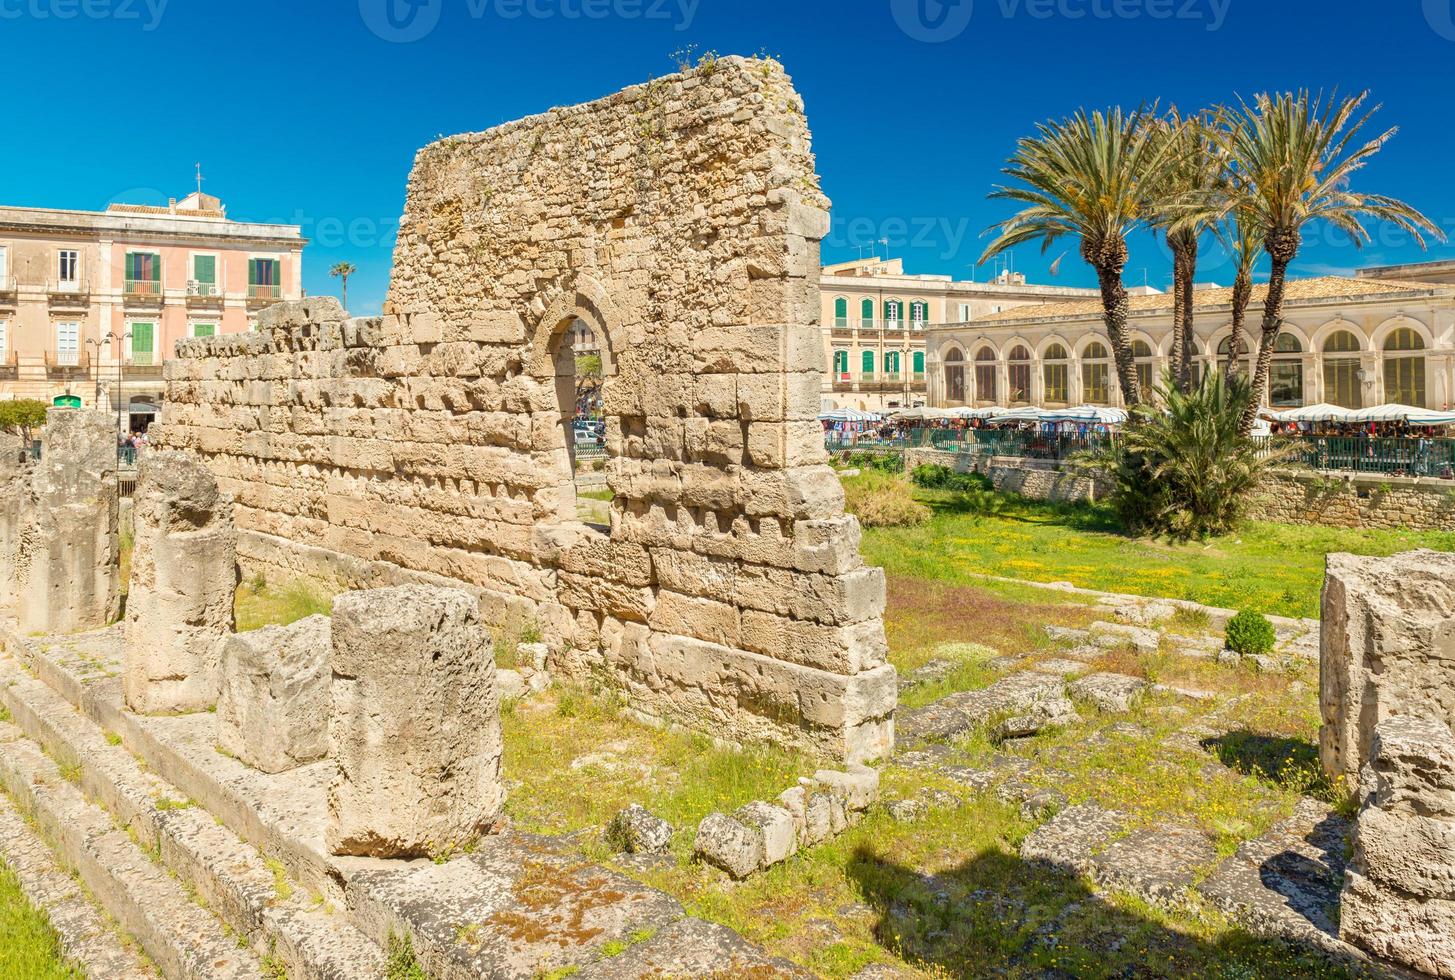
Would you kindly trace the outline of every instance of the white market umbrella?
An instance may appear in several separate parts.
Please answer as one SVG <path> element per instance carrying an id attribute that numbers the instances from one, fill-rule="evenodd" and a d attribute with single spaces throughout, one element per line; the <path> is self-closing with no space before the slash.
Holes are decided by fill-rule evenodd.
<path id="1" fill-rule="evenodd" d="M 1044 412 L 1031 406 L 1008 410 L 990 420 L 991 425 L 1011 424 L 1018 422 L 1042 422 Z"/>
<path id="2" fill-rule="evenodd" d="M 1041 420 L 1047 422 L 1071 422 L 1116 425 L 1126 423 L 1129 414 L 1121 409 L 1104 406 L 1082 405 L 1063 410 L 1047 411 L 1041 413 Z"/>
<path id="3" fill-rule="evenodd" d="M 1277 422 L 1345 422 L 1352 421 L 1353 410 L 1326 403 L 1320 403 L 1314 405 L 1298 407 L 1278 412 L 1273 417 Z"/>
<path id="4" fill-rule="evenodd" d="M 865 422 L 880 421 L 881 415 L 850 409 L 837 409 L 819 415 L 818 420 L 823 421 L 852 422 Z"/>
<path id="5" fill-rule="evenodd" d="M 1455 413 L 1438 411 L 1397 404 L 1387 404 L 1350 413 L 1350 421 L 1358 423 L 1383 422 L 1408 422 L 1415 425 L 1442 425 L 1455 424 Z"/>

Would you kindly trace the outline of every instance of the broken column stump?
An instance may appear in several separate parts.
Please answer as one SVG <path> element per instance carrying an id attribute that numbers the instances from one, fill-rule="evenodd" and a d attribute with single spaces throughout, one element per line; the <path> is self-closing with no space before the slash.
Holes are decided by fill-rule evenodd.
<path id="1" fill-rule="evenodd" d="M 1455 736 L 1443 721 L 1400 715 L 1377 725 L 1363 789 L 1365 795 L 1356 826 L 1354 856 L 1346 871 L 1340 916 L 1340 937 L 1375 954 L 1445 980 L 1455 980 Z"/>
<path id="2" fill-rule="evenodd" d="M 501 729 L 492 649 L 474 597 L 460 590 L 415 586 L 346 593 L 336 599 L 333 607 L 331 749 L 340 770 L 329 791 L 326 842 L 332 854 L 386 857 L 434 856 L 459 850 L 487 831 L 499 816 L 505 795 L 500 781 Z"/>
<path id="3" fill-rule="evenodd" d="M 219 745 L 241 761 L 264 772 L 278 773 L 327 757 L 331 670 L 331 625 L 328 616 L 313 615 L 286 627 L 269 627 L 232 636 L 223 648 L 217 717 Z"/>
<path id="4" fill-rule="evenodd" d="M 0 605 L 12 604 L 17 598 L 17 562 L 23 529 L 31 516 L 30 499 L 31 466 L 26 446 L 19 437 L 8 433 L 0 432 Z"/>
<path id="5" fill-rule="evenodd" d="M 125 628 L 125 667 L 123 686 L 127 708 L 137 713 L 154 714 L 203 711 L 217 704 L 220 650 L 233 630 L 237 567 L 233 504 L 207 467 L 181 452 L 150 451 L 140 461 L 133 511 L 134 541 Z"/>
<path id="6" fill-rule="evenodd" d="M 110 414 L 53 408 L 42 433 L 43 456 L 31 473 L 26 516 L 16 563 L 17 617 L 23 633 L 69 633 L 104 627 L 116 618 L 119 608 L 119 566 L 116 422 Z"/>

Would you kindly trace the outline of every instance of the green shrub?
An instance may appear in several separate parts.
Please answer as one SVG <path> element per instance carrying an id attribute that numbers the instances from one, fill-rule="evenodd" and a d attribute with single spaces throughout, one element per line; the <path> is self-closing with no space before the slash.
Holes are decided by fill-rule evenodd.
<path id="1" fill-rule="evenodd" d="M 899 527 L 923 524 L 931 517 L 930 509 L 914 499 L 911 483 L 902 475 L 892 475 L 870 469 L 844 481 L 847 510 L 858 518 L 861 524 L 867 527 Z"/>
<path id="2" fill-rule="evenodd" d="M 1242 610 L 1228 624 L 1226 630 L 1226 645 L 1228 649 L 1243 655 L 1260 655 L 1272 652 L 1276 642 L 1276 633 L 1272 624 L 1263 614 L 1248 610 Z"/>
<path id="3" fill-rule="evenodd" d="M 914 469 L 911 478 L 915 485 L 928 489 L 939 489 L 963 492 L 992 490 L 993 486 L 988 477 L 978 473 L 959 473 L 948 467 L 937 464 L 922 464 Z"/>

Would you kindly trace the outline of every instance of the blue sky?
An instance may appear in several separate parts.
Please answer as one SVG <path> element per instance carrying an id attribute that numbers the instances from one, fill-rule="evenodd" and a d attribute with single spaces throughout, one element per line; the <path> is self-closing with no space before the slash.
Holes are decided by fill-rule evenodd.
<path id="1" fill-rule="evenodd" d="M 386 290 L 392 240 L 414 151 L 437 135 L 477 130 L 549 107 L 588 100 L 674 69 L 672 53 L 685 47 L 782 59 L 805 98 L 823 184 L 834 203 L 834 229 L 823 247 L 826 262 L 887 250 L 916 271 L 986 278 L 992 270 L 973 268 L 986 226 L 1009 211 L 986 197 L 1013 142 L 1037 121 L 1089 106 L 1157 99 L 1190 108 L 1261 90 L 1302 86 L 1370 91 L 1385 107 L 1377 119 L 1401 132 L 1360 178 L 1362 187 L 1407 199 L 1455 235 L 1455 125 L 1449 99 L 1455 87 L 1455 0 L 965 0 L 948 7 L 935 0 L 322 0 L 303 2 L 195 0 L 0 0 L 0 79 L 6 98 L 0 203 L 99 209 L 115 199 L 157 204 L 191 190 L 195 161 L 236 219 L 300 222 L 310 239 L 305 287 L 311 294 L 337 291 L 327 267 L 346 258 L 361 269 L 350 286 L 353 313 L 376 313 Z M 1360 252 L 1331 233 L 1315 233 L 1295 270 L 1307 276 L 1423 257 L 1406 237 L 1376 228 L 1376 242 Z M 1069 248 L 1056 283 L 1095 284 L 1069 241 L 1044 257 L 1032 246 L 1015 253 L 1015 268 L 1045 282 L 1051 260 Z M 1170 262 L 1158 242 L 1136 239 L 1126 278 L 1165 286 Z M 1209 246 L 1199 280 L 1229 282 L 1226 262 Z M 1427 257 L 1455 257 L 1455 245 L 1435 245 Z"/>

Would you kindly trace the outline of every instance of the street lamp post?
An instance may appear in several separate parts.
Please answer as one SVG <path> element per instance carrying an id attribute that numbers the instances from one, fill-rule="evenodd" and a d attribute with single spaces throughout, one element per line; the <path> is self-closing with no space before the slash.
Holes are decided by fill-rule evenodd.
<path id="1" fill-rule="evenodd" d="M 98 339 L 87 338 L 86 345 L 95 347 L 96 362 L 93 372 L 94 383 L 93 398 L 93 405 L 99 406 L 100 366 L 99 354 L 102 346 L 109 346 L 112 338 L 108 333 L 104 338 Z"/>
<path id="2" fill-rule="evenodd" d="M 122 439 L 122 412 L 124 393 L 123 386 L 123 361 L 124 341 L 131 339 L 132 335 L 128 332 L 120 336 L 117 342 L 116 350 L 117 382 L 116 398 L 117 404 L 117 423 L 118 439 Z M 120 480 L 120 466 L 117 470 L 117 483 L 119 492 Z M 117 337 L 114 333 L 110 337 Z"/>

